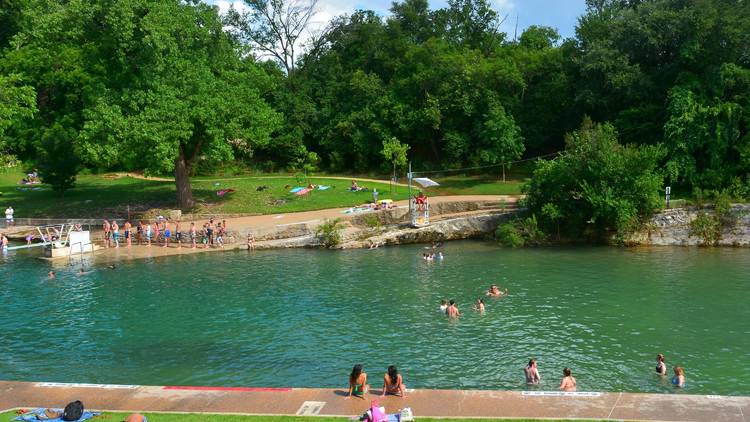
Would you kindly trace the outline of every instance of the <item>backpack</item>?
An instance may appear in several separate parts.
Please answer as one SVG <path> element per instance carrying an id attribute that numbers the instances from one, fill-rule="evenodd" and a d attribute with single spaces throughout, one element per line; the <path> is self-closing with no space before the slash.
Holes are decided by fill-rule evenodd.
<path id="1" fill-rule="evenodd" d="M 64 409 L 62 420 L 65 421 L 78 421 L 82 417 L 84 410 L 84 406 L 82 402 L 77 400 L 78 401 L 70 402 Z"/>

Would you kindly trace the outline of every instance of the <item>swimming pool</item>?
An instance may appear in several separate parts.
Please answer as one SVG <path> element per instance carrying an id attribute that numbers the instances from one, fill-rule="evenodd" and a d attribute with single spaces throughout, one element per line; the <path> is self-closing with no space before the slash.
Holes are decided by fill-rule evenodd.
<path id="1" fill-rule="evenodd" d="M 654 374 L 655 354 L 665 353 L 670 372 L 673 365 L 685 366 L 689 393 L 750 395 L 750 308 L 747 304 L 750 260 L 747 249 L 625 248 L 502 249 L 482 242 L 447 243 L 445 262 L 423 262 L 421 245 L 346 251 L 300 250 L 213 253 L 117 263 L 116 270 L 94 264 L 84 276 L 76 276 L 77 266 L 60 267 L 54 280 L 45 278 L 51 264 L 35 259 L 32 252 L 11 253 L 0 259 L 0 380 L 141 384 L 289 387 L 344 387 L 352 364 L 362 363 L 376 386 L 388 365 L 397 364 L 409 388 L 490 389 L 523 389 L 523 367 L 530 356 L 538 359 L 544 389 L 555 389 L 565 366 L 572 367 L 581 391 L 622 391 L 667 392 L 673 389 Z M 488 301 L 484 316 L 471 311 L 471 305 L 492 282 L 510 288 L 510 297 Z M 451 322 L 437 311 L 440 299 L 455 299 L 465 316 Z"/>

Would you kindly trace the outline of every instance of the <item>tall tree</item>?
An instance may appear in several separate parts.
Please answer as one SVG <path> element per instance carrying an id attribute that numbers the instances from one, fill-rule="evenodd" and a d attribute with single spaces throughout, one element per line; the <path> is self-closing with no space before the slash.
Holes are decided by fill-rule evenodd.
<path id="1" fill-rule="evenodd" d="M 317 0 L 244 0 L 249 9 L 243 12 L 232 7 L 227 14 L 226 21 L 233 29 L 232 33 L 240 40 L 246 43 L 261 56 L 269 56 L 276 60 L 283 68 L 288 76 L 292 76 L 295 70 L 297 55 L 301 40 L 308 30 L 312 19 L 316 12 Z"/>

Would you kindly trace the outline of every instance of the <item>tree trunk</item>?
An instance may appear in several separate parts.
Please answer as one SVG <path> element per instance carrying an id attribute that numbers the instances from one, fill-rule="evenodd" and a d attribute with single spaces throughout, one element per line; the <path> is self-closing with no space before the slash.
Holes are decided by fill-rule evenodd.
<path id="1" fill-rule="evenodd" d="M 183 210 L 187 210 L 193 208 L 195 204 L 190 183 L 190 173 L 191 163 L 186 159 L 182 148 L 180 146 L 179 151 L 179 155 L 175 162 L 175 179 L 177 194 L 177 199 L 178 207 Z"/>

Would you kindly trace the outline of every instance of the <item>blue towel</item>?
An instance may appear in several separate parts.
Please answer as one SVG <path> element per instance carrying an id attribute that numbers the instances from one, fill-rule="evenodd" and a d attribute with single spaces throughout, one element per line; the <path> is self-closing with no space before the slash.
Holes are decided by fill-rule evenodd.
<path id="1" fill-rule="evenodd" d="M 318 185 L 318 190 L 326 190 L 331 188 L 331 186 Z"/>
<path id="2" fill-rule="evenodd" d="M 63 422 L 63 418 L 47 419 L 38 419 L 37 415 L 44 417 L 44 413 L 47 408 L 38 408 L 18 416 L 13 420 L 22 421 L 40 421 L 38 420 L 53 422 Z M 88 420 L 100 414 L 100 412 L 91 412 L 85 411 L 81 417 L 81 418 L 74 422 L 79 422 Z M 64 409 L 50 409 L 56 412 L 62 413 Z"/>
<path id="3" fill-rule="evenodd" d="M 292 189 L 288 192 L 292 193 L 296 193 L 306 188 L 303 187 L 296 187 Z"/>

